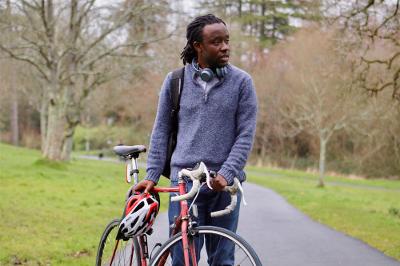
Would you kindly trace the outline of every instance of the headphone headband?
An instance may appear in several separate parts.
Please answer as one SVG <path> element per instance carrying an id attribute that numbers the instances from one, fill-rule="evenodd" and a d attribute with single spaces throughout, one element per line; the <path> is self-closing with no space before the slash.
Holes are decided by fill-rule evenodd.
<path id="1" fill-rule="evenodd" d="M 200 76 L 200 77 L 203 81 L 207 82 L 211 81 L 216 75 L 218 78 L 222 78 L 227 74 L 228 70 L 226 66 L 224 66 L 220 68 L 215 68 L 214 72 L 211 68 L 207 68 L 201 69 L 200 68 L 196 60 L 194 59 L 193 58 L 192 65 L 192 66 L 196 74 Z"/>

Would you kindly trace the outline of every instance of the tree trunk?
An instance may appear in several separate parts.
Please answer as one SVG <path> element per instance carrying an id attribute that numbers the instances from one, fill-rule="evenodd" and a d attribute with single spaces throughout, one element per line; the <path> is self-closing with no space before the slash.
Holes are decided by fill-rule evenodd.
<path id="1" fill-rule="evenodd" d="M 257 166 L 262 167 L 265 162 L 266 150 L 265 145 L 267 145 L 263 142 L 259 145 L 261 146 L 260 149 L 260 154 L 258 155 L 257 162 Z"/>
<path id="2" fill-rule="evenodd" d="M 326 152 L 326 148 L 327 140 L 320 136 L 320 147 L 319 166 L 319 181 L 317 186 L 319 187 L 323 187 L 325 186 L 324 181 L 325 166 Z"/>
<path id="3" fill-rule="evenodd" d="M 85 151 L 90 151 L 90 142 L 89 138 L 86 138 L 85 141 Z"/>
<path id="4" fill-rule="evenodd" d="M 61 156 L 63 161 L 69 161 L 71 157 L 71 155 L 73 144 L 73 135 L 68 135 L 70 136 L 66 136 L 66 138 L 65 138 Z"/>
<path id="5" fill-rule="evenodd" d="M 62 153 L 65 140 L 65 130 L 67 125 L 66 118 L 65 107 L 60 103 L 54 103 L 54 102 L 49 105 L 48 114 L 45 145 L 43 156 L 51 160 L 63 160 Z"/>
<path id="6" fill-rule="evenodd" d="M 16 146 L 20 145 L 19 144 L 19 135 L 18 116 L 18 101 L 17 92 L 14 86 L 16 85 L 14 84 L 12 84 L 13 88 L 11 88 L 12 92 L 11 114 L 11 130 L 12 144 Z"/>
<path id="7" fill-rule="evenodd" d="M 48 99 L 43 95 L 42 95 L 40 111 L 40 124 L 41 144 L 41 150 L 44 155 L 44 153 L 46 145 L 47 132 L 47 128 L 48 110 Z"/>
<path id="8" fill-rule="evenodd" d="M 62 100 L 51 100 L 49 104 L 47 104 L 47 114 L 43 113 L 41 119 L 43 119 L 43 129 L 46 133 L 44 139 L 44 149 L 43 154 L 45 158 L 58 161 L 67 161 L 70 159 L 71 155 L 73 141 L 73 137 L 76 127 L 79 123 L 78 114 L 75 114 L 76 110 L 72 112 L 70 110 L 72 103 L 70 92 L 73 88 L 69 87 L 70 88 L 63 88 L 64 91 L 70 90 L 63 93 L 64 97 Z M 42 108 L 46 110 L 44 105 Z"/>
<path id="9" fill-rule="evenodd" d="M 69 126 L 66 130 L 65 135 L 65 137 L 62 150 L 62 159 L 66 161 L 70 160 L 72 150 L 73 146 L 73 137 L 76 125 L 70 125 Z"/>
<path id="10" fill-rule="evenodd" d="M 9 65 L 6 71 L 6 75 L 8 75 L 10 79 L 10 84 L 9 88 L 11 92 L 11 126 L 11 141 L 13 145 L 17 146 L 19 145 L 19 141 L 18 110 L 18 95 L 16 86 L 17 86 L 15 74 L 16 69 L 16 65 L 13 60 L 8 61 Z M 11 4 L 9 0 L 6 0 L 6 11 L 5 15 L 11 20 Z M 12 42 L 13 40 L 12 34 L 12 30 L 6 30 L 4 37 L 8 40 L 6 41 Z"/>
<path id="11" fill-rule="evenodd" d="M 267 38 L 265 31 L 266 29 L 266 23 L 265 19 L 266 5 L 265 1 L 262 1 L 261 6 L 261 13 L 260 30 L 260 39 L 261 41 L 265 41 Z"/>

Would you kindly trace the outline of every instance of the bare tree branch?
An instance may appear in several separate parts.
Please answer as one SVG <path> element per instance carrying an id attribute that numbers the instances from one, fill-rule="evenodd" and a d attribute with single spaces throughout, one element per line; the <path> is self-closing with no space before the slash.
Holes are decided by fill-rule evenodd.
<path id="1" fill-rule="evenodd" d="M 83 100 L 87 97 L 92 90 L 114 78 L 123 75 L 123 65 L 116 69 L 111 69 L 108 64 L 102 64 L 104 59 L 119 57 L 119 62 L 125 63 L 124 58 L 131 58 L 146 57 L 147 44 L 169 38 L 173 33 L 165 35 L 159 27 L 154 29 L 155 34 L 149 34 L 148 21 L 145 16 L 154 16 L 155 22 L 160 16 L 154 14 L 153 0 L 136 3 L 130 1 L 96 6 L 95 0 L 73 0 L 67 1 L 45 0 L 15 0 L 16 11 L 7 18 L 0 17 L 1 28 L 13 35 L 12 40 L 0 40 L 0 50 L 10 57 L 24 62 L 38 72 L 43 79 L 43 111 L 47 114 L 40 117 L 47 120 L 40 123 L 47 127 L 42 129 L 46 134 L 43 139 L 47 144 L 43 147 L 45 157 L 58 160 L 65 158 L 59 153 L 64 149 L 63 145 L 70 144 L 74 128 L 80 121 L 80 115 Z M 139 23 L 144 23 L 138 32 L 130 31 Z M 124 38 L 120 32 L 127 35 Z M 148 36 L 162 36 L 153 38 Z"/>
<path id="2" fill-rule="evenodd" d="M 49 81 L 49 78 L 44 69 L 38 64 L 29 57 L 27 57 L 23 55 L 19 55 L 14 52 L 8 48 L 7 48 L 1 44 L 0 45 L 0 49 L 6 53 L 11 57 L 17 60 L 25 62 L 33 66 L 41 75 L 45 80 Z"/>
<path id="3" fill-rule="evenodd" d="M 118 20 L 110 27 L 103 32 L 92 42 L 87 46 L 85 50 L 81 53 L 80 54 L 77 59 L 78 62 L 82 60 L 91 50 L 108 36 L 123 26 L 127 21 L 130 17 L 141 14 L 143 12 L 151 6 L 149 5 L 145 5 L 138 8 L 138 10 L 134 13 L 133 14 L 133 10 L 129 9 L 119 16 Z"/>
<path id="4" fill-rule="evenodd" d="M 364 1 L 356 1 L 350 9 L 342 11 L 335 19 L 336 23 L 340 17 L 344 19 L 343 28 L 347 33 L 348 41 L 355 33 L 358 38 L 353 38 L 353 48 L 356 53 L 363 49 L 363 53 L 359 56 L 360 64 L 356 70 L 359 74 L 360 82 L 365 83 L 360 86 L 365 88 L 367 92 L 375 94 L 389 88 L 393 89 L 393 98 L 396 98 L 398 87 L 396 80 L 400 65 L 396 63 L 400 55 L 400 22 L 399 18 L 400 0 L 393 2 L 389 2 L 384 0 L 376 1 L 372 0 Z M 387 53 L 382 53 L 371 60 L 369 55 L 375 51 L 379 47 L 386 47 Z M 384 71 L 389 75 L 380 75 L 377 82 L 375 72 L 378 65 L 385 67 Z M 343 0 L 338 0 L 334 2 L 340 5 L 345 4 Z"/>
<path id="5" fill-rule="evenodd" d="M 117 45 L 111 48 L 103 53 L 98 55 L 91 59 L 86 63 L 82 66 L 82 69 L 86 69 L 87 67 L 92 65 L 98 61 L 99 61 L 105 57 L 110 55 L 114 55 L 115 56 L 114 52 L 122 48 L 139 47 L 145 44 L 150 43 L 156 42 L 167 39 L 171 37 L 172 33 L 170 33 L 166 35 L 159 38 L 155 38 L 137 42 L 129 42 L 131 43 Z M 135 54 L 130 54 L 130 57 L 136 57 L 139 55 Z M 123 55 L 125 54 L 120 54 Z"/>

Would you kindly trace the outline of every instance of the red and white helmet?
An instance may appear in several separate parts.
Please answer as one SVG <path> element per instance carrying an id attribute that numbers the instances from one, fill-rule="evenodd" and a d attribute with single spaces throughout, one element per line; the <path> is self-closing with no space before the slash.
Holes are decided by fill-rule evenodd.
<path id="1" fill-rule="evenodd" d="M 130 197 L 127 201 L 124 213 L 125 216 L 121 222 L 119 226 L 119 232 L 126 238 L 138 236 L 145 233 L 150 229 L 153 224 L 159 208 L 159 202 L 152 195 L 148 193 L 142 194 L 135 194 Z"/>

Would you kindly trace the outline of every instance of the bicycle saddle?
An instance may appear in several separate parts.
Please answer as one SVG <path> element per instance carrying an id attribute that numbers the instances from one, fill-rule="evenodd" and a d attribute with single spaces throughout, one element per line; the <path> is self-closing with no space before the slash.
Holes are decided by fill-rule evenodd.
<path id="1" fill-rule="evenodd" d="M 125 157 L 131 156 L 137 158 L 141 152 L 146 152 L 146 147 L 143 145 L 138 145 L 130 146 L 120 145 L 118 146 L 114 146 L 113 150 L 117 155 Z"/>

